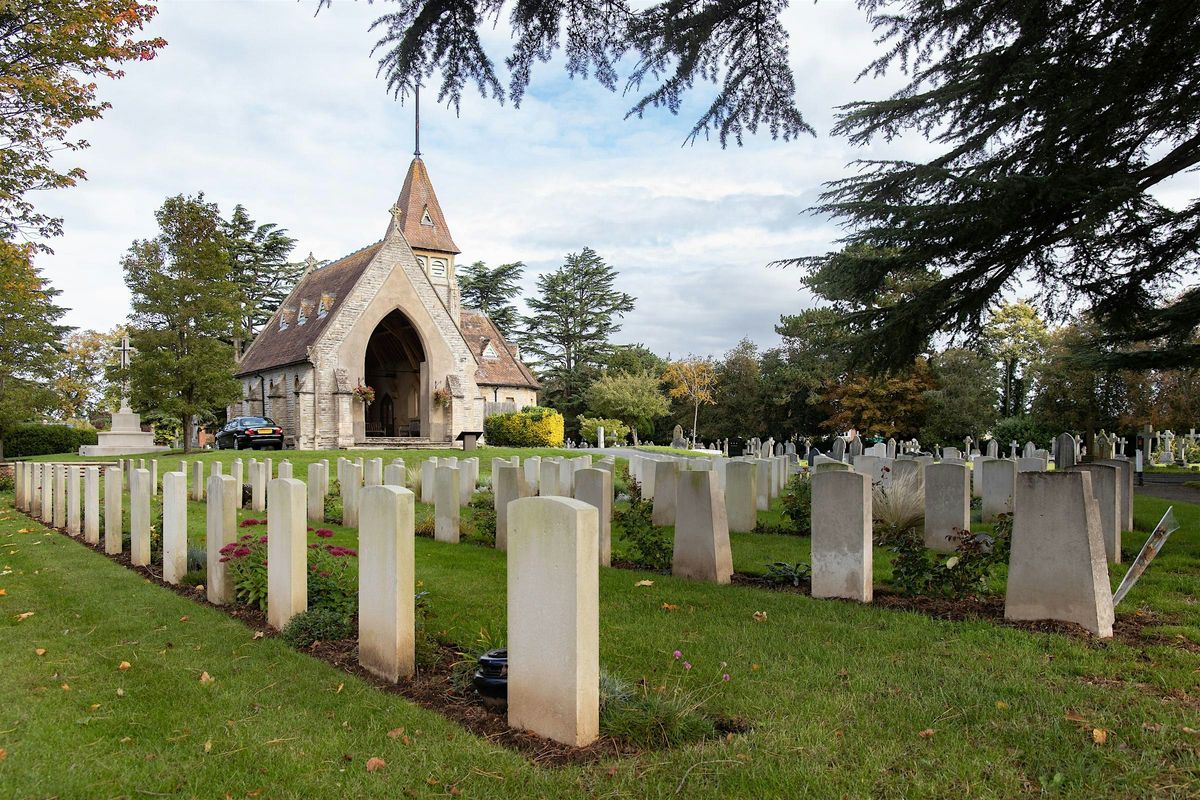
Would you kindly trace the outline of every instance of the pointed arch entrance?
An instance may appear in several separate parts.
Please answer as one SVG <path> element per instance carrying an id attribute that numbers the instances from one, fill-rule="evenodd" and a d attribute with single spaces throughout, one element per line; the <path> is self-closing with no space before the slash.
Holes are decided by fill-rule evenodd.
<path id="1" fill-rule="evenodd" d="M 376 401 L 365 410 L 366 437 L 416 437 L 421 435 L 422 389 L 421 372 L 426 356 L 419 334 L 407 316 L 397 308 L 385 316 L 376 327 L 369 338 L 364 358 L 364 381 L 375 390 Z"/>

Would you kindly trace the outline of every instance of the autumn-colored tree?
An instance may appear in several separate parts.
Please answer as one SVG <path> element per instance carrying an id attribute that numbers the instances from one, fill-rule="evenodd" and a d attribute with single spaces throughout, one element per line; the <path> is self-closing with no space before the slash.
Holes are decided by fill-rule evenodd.
<path id="1" fill-rule="evenodd" d="M 874 377 L 858 374 L 826 386 L 822 398 L 833 406 L 834 414 L 822 424 L 826 429 L 836 432 L 854 428 L 867 435 L 886 437 L 909 437 L 917 434 L 923 423 L 927 403 L 926 394 L 935 384 L 926 361 L 918 358 L 911 370 L 901 374 L 882 377 Z"/>
<path id="2" fill-rule="evenodd" d="M 698 411 L 701 404 L 715 404 L 714 392 L 717 382 L 715 365 L 711 359 L 688 356 L 687 358 L 669 363 L 663 374 L 663 381 L 670 386 L 669 393 L 671 397 L 685 400 L 693 404 L 692 448 L 696 448 L 698 423 Z"/>
<path id="3" fill-rule="evenodd" d="M 34 245 L 19 245 L 0 240 L 0 457 L 3 457 L 4 435 L 16 424 L 27 421 L 40 412 L 53 409 L 55 396 L 46 388 L 53 375 L 57 360 L 56 346 L 67 328 L 56 323 L 66 311 L 54 303 L 59 291 L 52 288 L 33 265 Z"/>
<path id="4" fill-rule="evenodd" d="M 119 330 L 105 333 L 92 330 L 72 331 L 64 338 L 51 385 L 56 397 L 57 410 L 63 419 L 87 419 L 107 406 L 106 400 L 115 397 L 115 393 L 110 391 L 111 385 L 106 376 L 106 368 L 113 364 L 113 349 L 120 337 Z"/>
<path id="5" fill-rule="evenodd" d="M 99 118 L 111 105 L 98 99 L 97 78 L 120 79 L 123 62 L 152 59 L 165 42 L 162 38 L 137 39 L 142 28 L 157 13 L 156 4 L 134 0 L 6 0 L 0 3 L 0 166 L 0 239 L 11 241 L 24 236 L 48 238 L 61 234 L 61 221 L 37 211 L 28 195 L 35 190 L 73 186 L 85 177 L 82 168 L 65 166 L 62 152 L 87 148 L 87 141 L 70 138 L 72 128 L 82 122 Z"/>

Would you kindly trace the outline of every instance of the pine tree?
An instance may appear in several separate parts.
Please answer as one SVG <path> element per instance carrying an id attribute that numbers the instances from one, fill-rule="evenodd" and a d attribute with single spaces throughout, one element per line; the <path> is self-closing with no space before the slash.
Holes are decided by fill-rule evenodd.
<path id="1" fill-rule="evenodd" d="M 126 283 L 132 293 L 129 336 L 136 351 L 130 367 L 131 400 L 138 411 L 175 416 L 182 422 L 185 451 L 190 445 L 197 421 L 218 415 L 221 408 L 239 396 L 240 387 L 233 375 L 233 349 L 227 342 L 238 335 L 240 308 L 232 258 L 218 209 L 201 195 L 169 197 L 155 215 L 161 232 L 153 238 L 134 242 L 122 260 Z"/>
<path id="2" fill-rule="evenodd" d="M 506 339 L 517 326 L 519 318 L 517 309 L 509 302 L 520 294 L 519 282 L 525 266 L 521 261 L 500 265 L 490 270 L 483 261 L 477 261 L 465 268 L 459 270 L 457 276 L 463 306 L 481 311 L 487 316 Z"/>
<path id="3" fill-rule="evenodd" d="M 246 209 L 240 204 L 235 207 L 229 220 L 223 223 L 223 231 L 233 262 L 234 269 L 233 278 L 241 308 L 240 325 L 248 340 L 252 340 L 286 298 L 304 271 L 305 263 L 289 263 L 288 258 L 295 245 L 295 239 L 287 235 L 287 231 L 273 223 L 259 224 L 250 217 Z"/>
<path id="4" fill-rule="evenodd" d="M 524 352 L 535 356 L 547 403 L 562 412 L 566 420 L 573 420 L 583 409 L 583 394 L 613 350 L 610 338 L 621 329 L 620 318 L 634 308 L 635 297 L 615 289 L 616 271 L 591 249 L 585 247 L 580 253 L 567 254 L 563 267 L 539 277 L 537 284 L 539 295 L 527 301 L 532 314 L 523 319 L 525 341 Z"/>

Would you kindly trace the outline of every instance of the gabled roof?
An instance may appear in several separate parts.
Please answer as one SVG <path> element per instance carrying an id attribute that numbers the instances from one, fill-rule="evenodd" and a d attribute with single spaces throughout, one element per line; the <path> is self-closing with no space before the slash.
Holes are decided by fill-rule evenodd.
<path id="1" fill-rule="evenodd" d="M 460 329 L 479 365 L 476 371 L 476 384 L 483 386 L 503 386 L 539 389 L 540 385 L 531 371 L 516 356 L 513 347 L 503 338 L 490 319 L 482 312 L 464 309 L 460 316 Z M 485 357 L 484 352 L 490 344 L 495 357 Z"/>
<path id="2" fill-rule="evenodd" d="M 307 360 L 309 347 L 313 346 L 384 243 L 377 242 L 322 268 L 309 271 L 261 331 L 236 367 L 236 375 L 239 376 Z M 306 305 L 307 316 L 304 325 L 298 324 L 297 312 L 302 302 Z M 327 303 L 324 316 L 318 314 L 323 298 Z M 280 318 L 287 318 L 287 328 L 280 330 Z"/>
<path id="3" fill-rule="evenodd" d="M 406 240 L 413 249 L 422 249 L 455 254 L 461 253 L 453 240 L 424 163 L 417 156 L 411 163 L 395 207 L 397 222 Z"/>

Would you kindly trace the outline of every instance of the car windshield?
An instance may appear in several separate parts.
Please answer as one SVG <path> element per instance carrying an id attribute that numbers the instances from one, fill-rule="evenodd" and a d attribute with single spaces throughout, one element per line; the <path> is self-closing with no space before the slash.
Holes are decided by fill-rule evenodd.
<path id="1" fill-rule="evenodd" d="M 249 417 L 241 419 L 241 422 L 244 427 L 269 426 L 274 426 L 275 424 L 272 420 L 260 417 Z"/>

